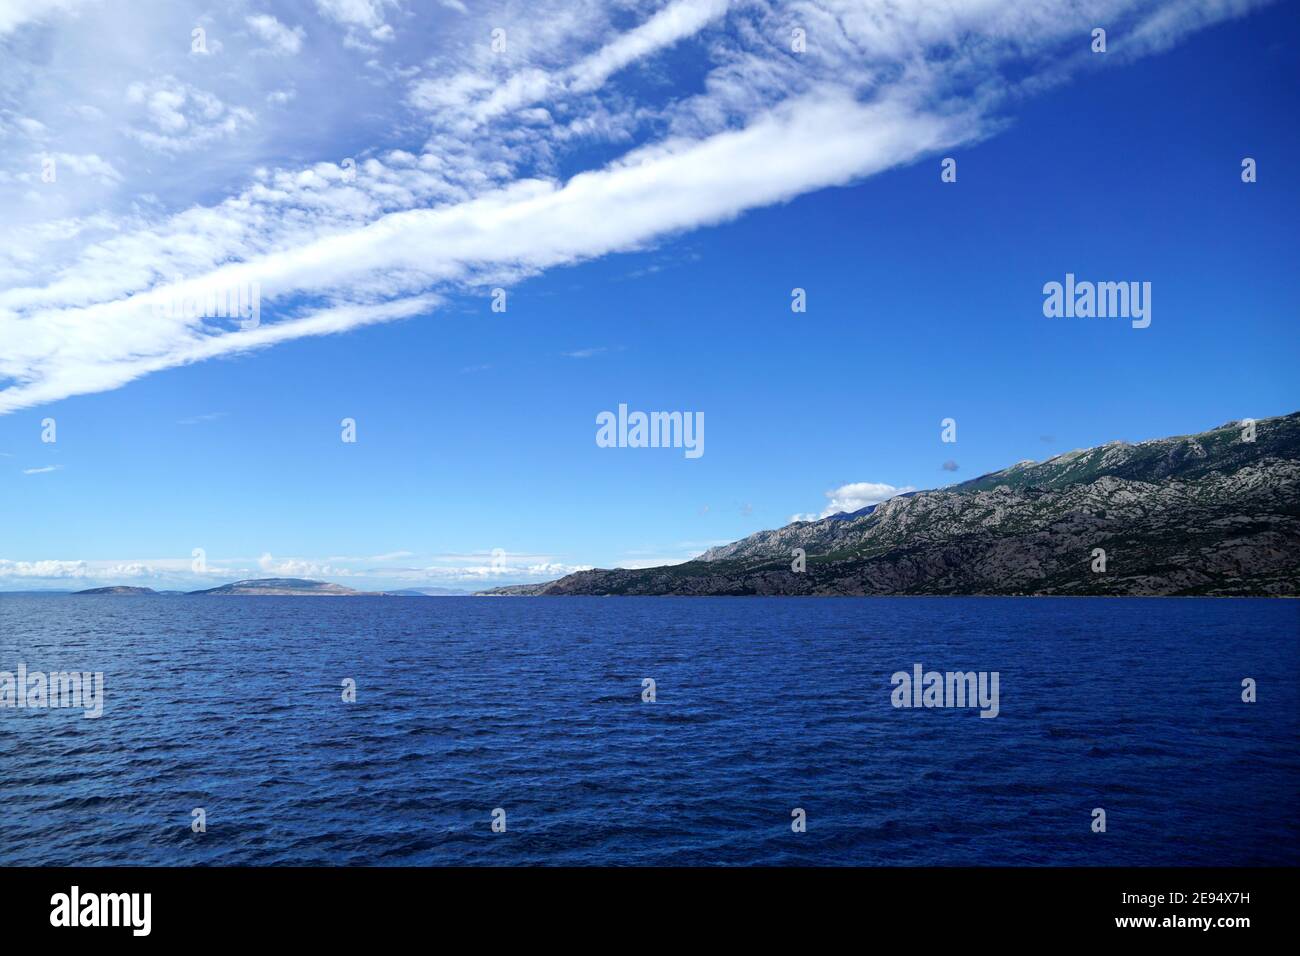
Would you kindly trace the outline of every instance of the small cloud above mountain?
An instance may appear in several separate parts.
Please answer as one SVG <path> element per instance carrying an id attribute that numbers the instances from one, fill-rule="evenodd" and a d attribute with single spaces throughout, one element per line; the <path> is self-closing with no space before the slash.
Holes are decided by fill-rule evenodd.
<path id="1" fill-rule="evenodd" d="M 896 496 L 916 490 L 913 486 L 896 487 L 886 483 L 874 482 L 853 482 L 825 492 L 825 496 L 829 499 L 828 506 L 819 514 L 796 514 L 790 517 L 790 521 L 815 521 L 839 513 L 853 512 Z"/>

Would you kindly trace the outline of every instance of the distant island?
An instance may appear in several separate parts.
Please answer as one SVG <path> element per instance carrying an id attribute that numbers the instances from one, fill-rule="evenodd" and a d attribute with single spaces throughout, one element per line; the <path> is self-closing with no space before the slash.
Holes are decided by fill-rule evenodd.
<path id="1" fill-rule="evenodd" d="M 481 593 L 492 596 L 635 595 L 933 595 L 1300 596 L 1300 412 L 1274 418 L 1230 422 L 1204 433 L 1131 443 L 1119 441 L 1058 455 L 1042 463 L 1027 461 L 947 488 L 904 494 L 862 509 L 757 533 L 682 564 L 639 569 L 592 569 L 545 583 L 499 587 Z"/>
<path id="2" fill-rule="evenodd" d="M 432 597 L 463 596 L 470 596 L 475 592 L 442 587 L 424 587 L 422 588 L 410 588 L 383 592 L 387 596 L 409 596 Z"/>
<path id="3" fill-rule="evenodd" d="M 92 595 L 162 595 L 175 594 L 224 596 L 229 595 L 250 596 L 326 596 L 349 597 L 359 596 L 408 597 L 465 596 L 471 593 L 444 588 L 416 588 L 393 591 L 360 591 L 338 584 L 308 579 L 288 578 L 264 578 L 244 580 L 212 588 L 186 592 L 159 592 L 147 587 L 110 586 L 72 592 L 73 596 Z"/>
<path id="4" fill-rule="evenodd" d="M 155 595 L 159 593 L 153 589 L 146 587 L 111 586 L 88 589 L 71 593 L 75 596 L 82 595 Z"/>
<path id="5" fill-rule="evenodd" d="M 188 592 L 193 595 L 213 595 L 217 596 L 236 595 L 300 596 L 379 596 L 383 592 L 363 592 L 341 585 L 314 580 L 293 578 L 266 578 L 244 580 L 208 589 Z"/>

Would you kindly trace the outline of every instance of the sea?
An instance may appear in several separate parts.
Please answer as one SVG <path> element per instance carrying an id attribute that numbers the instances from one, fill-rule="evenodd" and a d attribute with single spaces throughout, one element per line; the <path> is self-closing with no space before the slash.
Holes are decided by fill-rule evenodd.
<path id="1" fill-rule="evenodd" d="M 103 674 L 100 707 L 17 706 L 18 687 L 0 705 L 0 865 L 543 865 L 930 866 L 1297 865 L 1300 856 L 1300 601 L 1257 599 L 977 598 L 618 598 L 42 596 L 0 594 L 0 695 L 6 672 Z M 997 674 L 997 713 L 943 693 L 928 707 L 899 688 L 919 664 L 921 672 Z"/>

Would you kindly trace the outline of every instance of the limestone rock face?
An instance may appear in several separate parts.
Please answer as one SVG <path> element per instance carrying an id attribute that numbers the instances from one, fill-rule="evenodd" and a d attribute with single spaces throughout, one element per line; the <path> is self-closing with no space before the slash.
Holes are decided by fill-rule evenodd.
<path id="1" fill-rule="evenodd" d="M 688 564 L 638 570 L 591 570 L 544 584 L 495 589 L 498 594 L 565 594 L 728 595 L 751 594 L 863 595 L 906 594 L 1225 595 L 1300 596 L 1300 412 L 1257 422 L 1255 441 L 1244 441 L 1242 424 L 1231 422 L 1205 433 L 1131 444 L 1118 442 L 1059 455 L 1041 463 L 1027 462 L 947 488 L 896 497 L 861 511 L 761 532 L 710 551 Z M 807 571 L 791 572 L 791 550 L 807 551 Z M 1105 552 L 1105 571 L 1095 570 L 1095 548 Z"/>

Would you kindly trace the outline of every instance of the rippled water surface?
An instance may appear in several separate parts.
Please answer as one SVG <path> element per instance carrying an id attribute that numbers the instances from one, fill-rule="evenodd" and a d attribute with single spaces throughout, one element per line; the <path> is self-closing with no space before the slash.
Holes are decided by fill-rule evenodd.
<path id="1" fill-rule="evenodd" d="M 1299 602 L 1253 600 L 977 599 L 569 599 L 0 596 L 0 671 L 103 671 L 106 702 L 99 720 L 71 710 L 0 709 L 0 864 L 1293 864 L 1300 863 Z M 982 720 L 974 709 L 894 709 L 889 676 L 920 662 L 926 669 L 1000 672 L 1000 716 Z M 1241 702 L 1242 677 L 1258 680 L 1258 703 Z M 206 809 L 207 833 L 191 833 L 191 809 Z M 1094 807 L 1107 810 L 1107 833 L 1090 832 Z M 807 833 L 791 832 L 791 810 L 807 812 Z M 340 700 L 345 677 L 357 681 L 357 703 Z M 492 810 L 506 810 L 507 832 L 492 833 Z M 641 701 L 645 677 L 656 681 L 657 702 Z"/>

